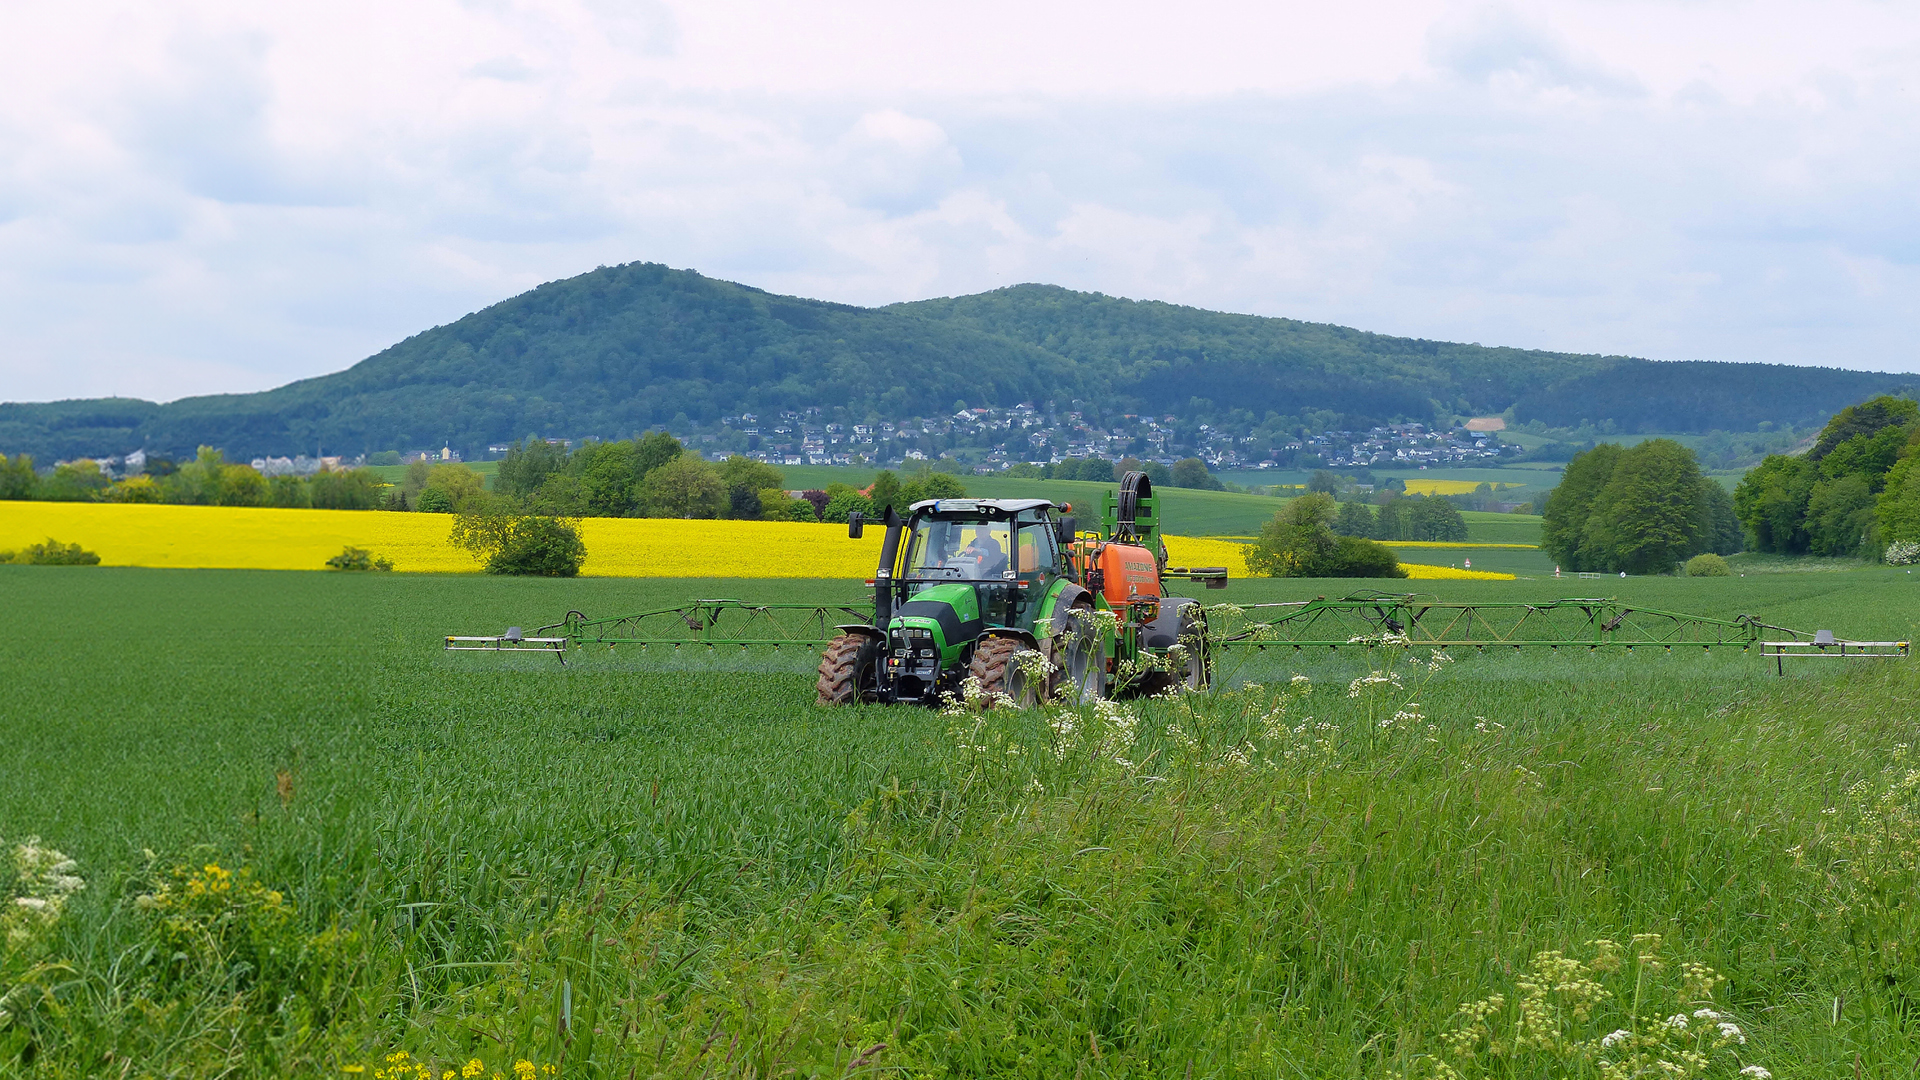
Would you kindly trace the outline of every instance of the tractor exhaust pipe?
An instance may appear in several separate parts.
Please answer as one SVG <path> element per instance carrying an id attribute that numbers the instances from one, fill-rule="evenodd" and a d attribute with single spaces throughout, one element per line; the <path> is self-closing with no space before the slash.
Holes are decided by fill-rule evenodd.
<path id="1" fill-rule="evenodd" d="M 904 522 L 889 504 L 885 509 L 882 521 L 885 529 L 879 561 L 875 577 L 875 619 L 877 627 L 883 635 L 888 633 L 893 605 L 893 575 L 897 560 Z"/>

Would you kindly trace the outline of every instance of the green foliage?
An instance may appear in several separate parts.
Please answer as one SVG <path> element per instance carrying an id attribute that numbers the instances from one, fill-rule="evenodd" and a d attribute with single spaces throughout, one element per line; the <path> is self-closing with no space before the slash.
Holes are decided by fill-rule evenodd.
<path id="1" fill-rule="evenodd" d="M 586 514 L 603 517 L 630 516 L 638 509 L 639 485 L 644 477 L 635 442 L 622 440 L 610 442 L 589 442 L 575 451 L 568 463 L 568 472 L 577 477 L 581 493 L 581 511 Z"/>
<path id="2" fill-rule="evenodd" d="M 484 512 L 468 512 L 457 515 L 449 540 L 483 562 L 487 574 L 553 577 L 576 577 L 587 553 L 576 521 L 561 518 L 509 513 L 492 506 Z"/>
<path id="3" fill-rule="evenodd" d="M 1892 468 L 1887 475 L 1884 489 L 1876 500 L 1876 517 L 1882 538 L 1888 541 L 1909 541 L 1920 539 L 1920 454 L 1909 453 Z"/>
<path id="4" fill-rule="evenodd" d="M 1684 569 L 1687 577 L 1724 577 L 1731 576 L 1732 571 L 1725 558 L 1716 553 L 1708 552 L 1694 556 L 1686 562 Z"/>
<path id="5" fill-rule="evenodd" d="M 248 465 L 227 465 L 220 471 L 219 489 L 215 499 L 217 505 L 254 507 L 268 505 L 271 499 L 271 489 L 266 479 Z"/>
<path id="6" fill-rule="evenodd" d="M 31 455 L 15 454 L 11 458 L 0 452 L 0 500 L 27 500 L 35 497 L 38 481 Z"/>
<path id="7" fill-rule="evenodd" d="M 1086 459 L 1067 458 L 1051 465 L 1050 477 L 1054 479 L 1090 481 L 1104 483 L 1116 482 L 1120 475 L 1114 463 L 1105 459 L 1095 457 Z"/>
<path id="8" fill-rule="evenodd" d="M 346 571 L 392 571 L 393 565 L 389 559 L 375 556 L 369 550 L 349 545 L 344 547 L 341 553 L 327 559 L 325 565 L 330 569 Z"/>
<path id="9" fill-rule="evenodd" d="M 926 500 L 964 498 L 967 493 L 965 486 L 956 476 L 941 472 L 928 472 L 910 478 L 900 487 L 896 509 L 901 511 L 915 503 Z"/>
<path id="10" fill-rule="evenodd" d="M 1378 522 L 1373 508 L 1367 504 L 1357 501 L 1350 501 L 1340 504 L 1337 518 L 1333 524 L 1333 530 L 1340 535 L 1347 536 L 1378 539 Z"/>
<path id="11" fill-rule="evenodd" d="M 400 451 L 392 450 L 386 450 L 367 455 L 367 465 L 375 467 L 385 467 L 396 466 L 402 464 Z"/>
<path id="12" fill-rule="evenodd" d="M 537 491 L 550 476 L 562 473 L 566 468 L 569 454 L 563 445 L 551 444 L 538 436 L 530 435 L 525 439 L 511 444 L 504 458 L 499 462 L 495 475 L 495 490 L 504 495 L 525 497 Z"/>
<path id="13" fill-rule="evenodd" d="M 1671 439 L 1652 439 L 1624 449 L 1616 444 L 1602 444 L 1571 459 L 1558 486 L 1548 496 L 1542 531 L 1542 546 L 1556 563 L 1570 570 L 1654 574 L 1671 572 L 1693 553 L 1734 548 L 1729 500 L 1719 486 L 1701 475 L 1694 452 Z"/>
<path id="14" fill-rule="evenodd" d="M 732 455 L 719 464 L 718 470 L 728 492 L 727 517 L 744 520 L 759 520 L 764 517 L 765 505 L 759 492 L 770 489 L 780 489 L 785 481 L 779 470 L 769 465 L 738 455 Z M 784 494 L 780 501 L 785 502 Z"/>
<path id="15" fill-rule="evenodd" d="M 728 489 L 719 471 L 694 452 L 687 453 L 650 471 L 644 483 L 644 503 L 649 516 L 677 518 L 719 518 L 728 510 Z"/>
<path id="16" fill-rule="evenodd" d="M 269 505 L 285 508 L 307 508 L 312 506 L 311 493 L 308 484 L 299 477 L 287 475 L 277 475 L 269 479 Z"/>
<path id="17" fill-rule="evenodd" d="M 1208 490 L 1222 490 L 1222 483 L 1211 474 L 1204 462 L 1197 458 L 1190 457 L 1176 462 L 1172 467 L 1170 473 L 1170 483 L 1173 487 Z"/>
<path id="18" fill-rule="evenodd" d="M 911 503 L 902 497 L 900 479 L 890 470 L 881 470 L 876 476 L 868 490 L 868 494 L 877 514 L 883 514 L 886 508 L 890 506 L 897 512 L 902 513 Z"/>
<path id="19" fill-rule="evenodd" d="M 1915 441 L 1920 438 L 1920 404 L 1901 398 L 1882 396 L 1842 410 L 1824 428 L 1805 457 L 1769 456 L 1743 478 L 1734 495 L 1736 512 L 1757 550 L 1780 554 L 1851 555 L 1873 557 L 1884 543 L 1911 535 L 1910 513 L 1903 504 L 1911 470 L 1903 467 L 1913 457 Z"/>
<path id="20" fill-rule="evenodd" d="M 384 484 L 373 472 L 363 468 L 342 471 L 324 470 L 313 475 L 307 482 L 312 507 L 318 509 L 367 510 L 379 508 L 384 500 Z"/>
<path id="21" fill-rule="evenodd" d="M 1881 395 L 1864 402 L 1844 407 L 1827 422 L 1807 456 L 1808 460 L 1818 463 L 1847 444 L 1863 437 L 1870 439 L 1890 428 L 1899 428 L 1911 431 L 1920 421 L 1920 404 L 1912 400 L 1888 395 Z M 1879 471 L 1883 472 L 1891 463 L 1890 459 Z"/>
<path id="22" fill-rule="evenodd" d="M 79 543 L 64 544 L 49 537 L 45 542 L 32 544 L 18 551 L 0 551 L 0 564 L 74 566 L 97 566 L 101 560 L 99 554 L 83 549 Z"/>
<path id="23" fill-rule="evenodd" d="M 163 487 L 150 476 L 141 475 L 124 478 L 99 494 L 103 501 L 119 503 L 152 504 L 162 502 L 165 494 Z M 304 485 L 299 485 L 297 479 L 295 483 L 299 486 L 304 499 Z"/>
<path id="24" fill-rule="evenodd" d="M 1752 547 L 1758 551 L 1779 554 L 1796 554 L 1808 551 L 1809 541 L 1805 519 L 1817 473 L 1811 463 L 1802 458 L 1771 454 L 1744 476 L 1734 492 L 1736 513 L 1747 532 Z"/>
<path id="25" fill-rule="evenodd" d="M 56 466 L 51 476 L 38 486 L 35 497 L 49 501 L 95 501 L 110 486 L 111 481 L 93 460 L 80 459 Z"/>
<path id="26" fill-rule="evenodd" d="M 833 523 L 844 523 L 848 521 L 850 514 L 857 512 L 870 520 L 874 518 L 876 513 L 872 500 L 856 491 L 850 490 L 833 495 L 819 517 L 823 521 Z"/>
<path id="27" fill-rule="evenodd" d="M 1407 574 L 1392 551 L 1383 545 L 1361 537 L 1336 535 L 1333 527 L 1340 511 L 1329 493 L 1313 492 L 1291 501 L 1266 524 L 1246 557 L 1250 572 L 1276 577 L 1350 577 L 1405 578 Z"/>
<path id="28" fill-rule="evenodd" d="M 1543 513 L 1541 547 L 1558 563 L 1571 570 L 1604 570 L 1605 559 L 1600 552 L 1590 547 L 1586 528 L 1601 494 L 1611 479 L 1623 450 L 1618 444 L 1606 443 L 1573 457 L 1564 469 L 1560 483 L 1548 494 Z"/>

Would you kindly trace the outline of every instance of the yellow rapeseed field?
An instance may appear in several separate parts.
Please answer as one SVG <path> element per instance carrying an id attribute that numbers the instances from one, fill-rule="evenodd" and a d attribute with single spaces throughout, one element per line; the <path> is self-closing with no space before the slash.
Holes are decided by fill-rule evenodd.
<path id="1" fill-rule="evenodd" d="M 1403 481 L 1407 493 L 1423 495 L 1431 494 L 1446 495 L 1467 494 L 1476 490 L 1480 482 L 1448 479 L 1406 478 Z M 1522 485 L 1507 483 L 1492 483 L 1492 488 L 1496 491 L 1508 487 L 1517 487 Z"/>
<path id="2" fill-rule="evenodd" d="M 397 572 L 478 573 L 479 562 L 447 542 L 452 516 L 403 512 L 0 501 L 0 549 L 15 548 L 51 537 L 78 544 L 101 555 L 102 565 L 192 568 L 323 569 L 325 561 L 350 544 L 391 559 Z M 877 563 L 881 531 L 870 529 L 862 540 L 850 540 L 843 525 L 770 522 L 585 518 L 581 525 L 588 556 L 581 573 L 589 576 L 868 577 Z"/>
<path id="3" fill-rule="evenodd" d="M 1230 577 L 1243 577 L 1249 574 L 1245 560 L 1248 544 L 1220 538 L 1199 538 L 1168 536 L 1166 540 L 1169 552 L 1169 564 L 1176 566 L 1226 566 Z M 1466 570 L 1445 566 L 1403 562 L 1401 566 L 1407 570 L 1410 580 L 1516 580 L 1515 575 L 1508 573 Z M 1531 545 L 1458 545 L 1468 547 L 1491 546 L 1527 547 Z"/>
<path id="4" fill-rule="evenodd" d="M 104 566 L 318 570 L 345 546 L 361 547 L 393 561 L 396 572 L 477 573 L 479 562 L 447 542 L 453 519 L 448 515 L 398 512 L 46 502 L 0 502 L 0 550 L 17 548 L 49 538 L 78 543 L 100 555 Z M 586 518 L 581 523 L 588 556 L 581 573 L 593 576 L 867 578 L 877 563 L 882 530 L 872 529 L 861 540 L 850 540 L 843 525 L 774 522 Z M 1245 576 L 1245 545 L 1213 538 L 1166 537 L 1172 565 L 1228 567 L 1231 576 Z M 1414 578 L 1512 579 L 1509 575 L 1404 564 Z"/>

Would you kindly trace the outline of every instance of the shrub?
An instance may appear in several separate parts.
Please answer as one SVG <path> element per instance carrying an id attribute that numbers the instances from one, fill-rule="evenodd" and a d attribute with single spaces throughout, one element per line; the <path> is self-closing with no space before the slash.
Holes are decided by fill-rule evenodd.
<path id="1" fill-rule="evenodd" d="M 394 568 L 391 561 L 383 557 L 377 557 L 365 549 L 346 545 L 340 554 L 326 560 L 326 564 L 329 568 L 347 571 L 390 571 Z"/>
<path id="2" fill-rule="evenodd" d="M 97 554 L 83 549 L 78 543 L 63 544 L 49 537 L 45 542 L 31 545 L 18 551 L 0 551 L 0 562 L 22 565 L 49 565 L 82 566 L 98 565 L 101 560 Z"/>
<path id="3" fill-rule="evenodd" d="M 1685 567 L 1686 577 L 1718 577 L 1731 576 L 1731 571 L 1726 559 L 1719 555 L 1711 553 L 1705 553 L 1695 556 L 1686 562 Z"/>
<path id="4" fill-rule="evenodd" d="M 491 574 L 568 577 L 577 576 L 587 553 L 575 521 L 563 518 L 493 513 L 463 513 L 457 517 L 449 541 L 485 561 L 484 571 Z"/>
<path id="5" fill-rule="evenodd" d="M 1884 554 L 1884 561 L 1889 565 L 1899 566 L 1910 565 L 1920 560 L 1920 542 L 1908 540 L 1898 540 L 1889 545 Z"/>
<path id="6" fill-rule="evenodd" d="M 1331 527 L 1338 510 L 1330 494 L 1311 493 L 1290 502 L 1267 523 L 1246 557 L 1251 572 L 1278 577 L 1373 577 L 1402 578 L 1408 576 L 1389 547 L 1360 537 L 1336 536 Z"/>
<path id="7" fill-rule="evenodd" d="M 454 513 L 454 500 L 446 490 L 439 488 L 427 488 L 418 494 L 413 507 L 415 511 L 427 513 Z"/>

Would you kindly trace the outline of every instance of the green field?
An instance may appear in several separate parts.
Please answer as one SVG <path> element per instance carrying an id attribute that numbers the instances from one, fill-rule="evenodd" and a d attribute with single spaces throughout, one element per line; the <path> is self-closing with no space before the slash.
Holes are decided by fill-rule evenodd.
<path id="1" fill-rule="evenodd" d="M 1740 652 L 1466 656 L 1431 675 L 1409 658 L 1273 653 L 1229 661 L 1236 692 L 1100 711 L 947 716 L 911 708 L 816 709 L 808 656 L 577 654 L 575 659 L 442 653 L 439 635 L 538 625 L 571 608 L 602 615 L 694 596 L 845 599 L 845 584 L 707 580 L 531 580 L 442 576 L 0 567 L 0 591 L 16 631 L 0 644 L 0 840 L 36 837 L 74 857 L 87 886 L 42 936 L 3 940 L 0 1075 L 328 1076 L 403 1049 L 439 1069 L 525 1058 L 573 1076 L 1428 1076 L 1463 1003 L 1504 996 L 1491 1024 L 1511 1023 L 1536 953 L 1590 960 L 1637 934 L 1663 934 L 1662 961 L 1556 969 L 1561 983 L 1608 991 L 1576 1020 L 1570 991 L 1542 993 L 1572 1043 L 1621 1029 L 1692 1046 L 1659 1019 L 1709 1006 L 1683 965 L 1704 964 L 1726 977 L 1711 996 L 1748 1041 L 1708 1050 L 1715 1078 L 1761 1063 L 1778 1076 L 1909 1076 L 1917 1054 L 1912 860 L 1920 853 L 1920 797 L 1902 784 L 1920 679 L 1910 664 L 1792 669 L 1784 679 Z M 1911 637 L 1920 606 L 1914 575 L 1859 572 L 1591 582 L 1420 583 L 1439 597 L 1536 600 L 1579 592 L 1862 637 Z M 1202 596 L 1244 604 L 1391 583 L 1258 580 Z M 1540 1051 L 1472 1076 L 1598 1076 L 1577 1051 Z M 1405 689 L 1347 691 L 1374 664 L 1391 665 Z M 243 870 L 236 885 L 175 867 Z"/>
<path id="2" fill-rule="evenodd" d="M 491 491 L 500 464 L 498 460 L 460 463 L 483 476 L 485 487 Z M 369 470 L 387 482 L 397 484 L 404 480 L 409 465 L 396 466 L 368 466 Z"/>

